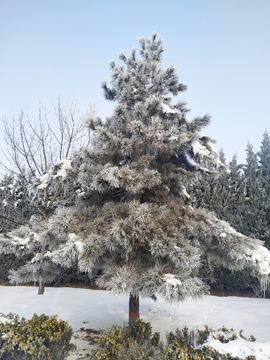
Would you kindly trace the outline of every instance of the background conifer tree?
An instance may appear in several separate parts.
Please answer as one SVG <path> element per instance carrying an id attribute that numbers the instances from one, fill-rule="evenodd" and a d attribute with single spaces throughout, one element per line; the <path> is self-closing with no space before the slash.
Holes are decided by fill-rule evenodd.
<path id="1" fill-rule="evenodd" d="M 0 233 L 6 232 L 26 223 L 30 220 L 31 215 L 35 213 L 31 203 L 29 200 L 28 191 L 29 184 L 31 183 L 31 179 L 23 172 L 17 175 L 11 174 L 6 174 L 0 182 L 0 220 L 1 218 L 0 227 Z"/>
<path id="2" fill-rule="evenodd" d="M 269 165 L 270 139 L 267 130 L 264 134 L 260 152 L 256 154 L 253 150 L 253 147 L 249 142 L 247 148 L 247 163 L 244 165 L 238 165 L 236 155 L 234 156 L 227 169 L 220 168 L 210 177 L 201 176 L 189 189 L 191 193 L 193 203 L 200 207 L 204 207 L 214 212 L 219 218 L 228 222 L 238 231 L 252 238 L 259 238 L 265 241 L 265 246 L 269 249 L 269 196 L 270 192 L 269 181 Z M 246 290 L 251 289 L 258 295 L 260 286 L 250 274 L 250 270 L 246 269 L 239 272 L 233 273 L 224 268 L 207 263 L 203 270 L 204 277 L 213 288 L 220 290 Z M 220 158 L 224 164 L 226 164 L 225 155 L 221 150 Z"/>
<path id="3" fill-rule="evenodd" d="M 192 201 L 198 207 L 206 208 L 214 212 L 219 218 L 228 222 L 239 231 L 242 230 L 242 217 L 241 217 L 246 198 L 246 180 L 242 170 L 243 169 L 243 165 L 237 163 L 237 157 L 235 154 L 228 166 L 220 167 L 214 172 L 208 176 L 203 175 L 199 176 L 189 189 L 192 195 Z M 224 152 L 222 150 L 220 154 L 224 164 L 226 164 Z"/>
<path id="4" fill-rule="evenodd" d="M 265 132 L 262 143 L 260 152 L 256 154 L 253 150 L 253 147 L 249 142 L 247 146 L 247 162 L 243 168 L 246 181 L 246 199 L 244 207 L 243 207 L 241 216 L 242 222 L 241 227 L 239 227 L 239 231 L 248 236 L 261 239 L 265 241 L 265 246 L 269 248 L 269 235 L 270 231 L 269 226 L 269 201 L 270 196 L 269 175 L 269 161 L 270 143 L 269 134 Z"/>
<path id="5" fill-rule="evenodd" d="M 246 181 L 242 171 L 243 165 L 238 164 L 236 155 L 233 156 L 232 160 L 227 167 L 224 151 L 221 149 L 219 153 L 220 158 L 225 166 L 217 168 L 215 172 L 207 176 L 203 175 L 199 176 L 189 188 L 193 204 L 198 207 L 207 209 L 215 213 L 219 219 L 225 220 L 239 232 L 243 229 L 243 214 L 245 203 Z M 253 285 L 259 282 L 250 275 L 250 269 L 245 269 L 241 271 L 233 272 L 215 262 L 214 258 L 211 261 L 206 254 L 203 258 L 203 265 L 201 269 L 201 277 L 210 285 L 212 289 L 217 290 L 237 291 L 245 289 L 252 284 Z"/>
<path id="6" fill-rule="evenodd" d="M 262 145 L 261 143 L 261 149 L 258 154 L 259 160 L 259 170 L 260 186 L 257 190 L 257 192 L 260 197 L 259 201 L 260 205 L 263 209 L 261 216 L 260 228 L 258 232 L 261 239 L 265 241 L 265 246 L 270 250 L 270 136 L 266 129 L 263 135 Z"/>
<path id="7" fill-rule="evenodd" d="M 31 180 L 32 179 L 23 172 L 17 175 L 11 174 L 6 174 L 0 182 L 0 233 L 4 234 L 13 230 L 23 225 L 28 223 L 32 215 L 36 213 L 36 209 L 32 205 L 28 191 Z M 0 281 L 8 281 L 8 271 L 11 269 L 20 267 L 28 257 L 26 256 L 18 259 L 14 253 L 10 254 L 0 254 Z"/>

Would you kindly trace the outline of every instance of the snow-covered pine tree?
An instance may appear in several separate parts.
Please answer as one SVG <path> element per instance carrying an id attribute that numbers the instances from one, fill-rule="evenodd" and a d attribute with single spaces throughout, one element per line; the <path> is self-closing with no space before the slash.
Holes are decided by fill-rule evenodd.
<path id="1" fill-rule="evenodd" d="M 13 188 L 14 186 L 14 176 L 11 174 L 7 175 L 7 173 L 0 182 L 0 217 L 1 221 L 0 226 L 0 232 L 2 232 L 6 230 L 11 226 L 12 228 L 12 224 L 14 224 L 13 216 L 14 206 L 10 207 L 11 202 L 13 206 L 14 200 Z"/>
<path id="2" fill-rule="evenodd" d="M 32 206 L 28 192 L 29 184 L 31 182 L 31 178 L 24 172 L 17 175 L 11 174 L 6 174 L 0 182 L 0 233 L 4 234 L 24 224 L 27 224 L 32 215 L 36 212 L 36 209 Z M 8 272 L 9 270 L 15 267 L 19 267 L 25 259 L 20 259 L 16 258 L 15 254 L 10 254 L 8 255 L 0 253 L 0 279 L 7 282 Z"/>
<path id="3" fill-rule="evenodd" d="M 196 298 L 207 292 L 207 288 L 199 278 L 200 256 L 204 254 L 231 269 L 252 268 L 254 274 L 264 281 L 268 280 L 270 255 L 259 240 L 250 239 L 235 231 L 228 223 L 221 221 L 213 214 L 206 210 L 193 208 L 189 202 L 189 196 L 184 185 L 193 180 L 197 173 L 209 173 L 222 164 L 211 145 L 211 139 L 198 132 L 210 122 L 210 116 L 198 117 L 191 121 L 187 117 L 186 102 L 180 101 L 173 105 L 170 97 L 187 89 L 180 83 L 174 65 L 162 70 L 161 64 L 164 48 L 162 40 L 154 32 L 150 38 L 140 37 L 141 57 L 136 58 L 136 50 L 132 49 L 130 57 L 118 54 L 125 66 L 117 66 L 114 61 L 109 62 L 112 73 L 111 88 L 104 82 L 102 86 L 106 99 L 117 102 L 113 115 L 103 125 L 99 118 L 89 118 L 88 125 L 95 131 L 92 147 L 83 149 L 75 154 L 72 160 L 72 167 L 78 170 L 78 178 L 84 191 L 80 193 L 75 207 L 61 209 L 50 219 L 50 230 L 61 238 L 68 238 L 51 255 L 54 261 L 64 266 L 70 266 L 77 258 L 80 270 L 91 273 L 98 266 L 103 270 L 97 283 L 117 294 L 130 293 L 129 314 L 131 323 L 139 314 L 139 296 L 163 296 L 168 302 L 177 302 L 189 297 Z"/>
<path id="4" fill-rule="evenodd" d="M 28 222 L 31 216 L 34 212 L 34 209 L 31 208 L 31 203 L 29 200 L 28 191 L 28 187 L 31 180 L 29 176 L 24 172 L 17 175 L 11 174 L 6 174 L 0 182 L 0 233 L 2 233 L 17 227 Z"/>
<path id="5" fill-rule="evenodd" d="M 58 238 L 58 245 L 46 255 L 60 265 L 70 267 L 77 261 L 80 270 L 90 274 L 101 269 L 97 283 L 116 294 L 130 294 L 129 317 L 131 324 L 139 315 L 139 296 L 163 296 L 167 302 L 178 302 L 188 297 L 196 298 L 206 293 L 208 289 L 199 278 L 200 256 L 205 254 L 231 269 L 252 268 L 254 275 L 264 281 L 268 280 L 270 256 L 260 240 L 250 239 L 232 229 L 228 223 L 221 221 L 212 213 L 203 209 L 196 209 L 191 206 L 185 185 L 193 179 L 197 172 L 209 173 L 222 164 L 211 146 L 211 139 L 199 133 L 202 128 L 209 124 L 210 119 L 208 115 L 189 121 L 185 102 L 179 101 L 173 106 L 170 96 L 186 90 L 186 86 L 180 83 L 174 65 L 162 70 L 161 63 L 164 48 L 163 42 L 154 32 L 150 38 L 140 37 L 141 57 L 137 59 L 135 48 L 127 59 L 123 53 L 118 54 L 125 66 L 117 66 L 114 61 L 110 62 L 112 87 L 102 84 L 106 99 L 117 102 L 113 115 L 103 124 L 99 118 L 89 118 L 88 125 L 95 133 L 90 147 L 82 149 L 72 157 L 71 167 L 78 175 L 80 190 L 75 206 L 59 209 L 49 220 L 50 236 Z"/>
<path id="6" fill-rule="evenodd" d="M 58 238 L 52 235 L 48 228 L 48 218 L 55 209 L 61 203 L 61 207 L 73 205 L 75 194 L 78 189 L 77 178 L 73 176 L 73 172 L 69 160 L 63 159 L 39 178 L 35 180 L 34 184 L 28 183 L 23 191 L 30 193 L 28 197 L 24 194 L 26 197 L 25 201 L 28 207 L 33 209 L 31 218 L 27 221 L 26 217 L 22 223 L 16 222 L 16 227 L 11 231 L 3 231 L 0 235 L 0 256 L 5 262 L 5 256 L 9 257 L 15 254 L 16 260 L 16 265 L 21 264 L 18 268 L 10 271 L 9 280 L 14 284 L 30 282 L 39 282 L 38 294 L 44 294 L 45 283 L 50 283 L 56 279 L 61 273 L 61 267 L 52 262 L 48 252 L 52 251 L 54 247 L 58 245 Z M 7 194 L 18 195 L 13 202 L 6 201 L 12 211 L 20 205 L 21 195 L 19 184 L 20 176 L 17 181 L 3 188 L 8 190 Z M 48 207 L 44 206 L 43 199 L 47 195 L 52 197 L 48 203 Z M 14 201 L 17 201 L 18 205 L 14 206 Z M 52 196 L 57 193 L 57 197 Z M 67 174 L 69 175 L 67 180 Z"/>

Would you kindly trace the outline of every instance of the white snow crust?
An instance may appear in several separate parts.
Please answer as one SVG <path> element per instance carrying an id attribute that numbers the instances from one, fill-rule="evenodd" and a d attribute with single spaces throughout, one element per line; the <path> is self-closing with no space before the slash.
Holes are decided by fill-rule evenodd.
<path id="1" fill-rule="evenodd" d="M 68 241 L 73 242 L 75 242 L 79 240 L 79 238 L 75 233 L 72 233 L 68 234 Z"/>
<path id="2" fill-rule="evenodd" d="M 45 173 L 45 174 L 41 176 L 39 180 L 40 182 L 40 183 L 37 187 L 37 189 L 43 190 L 47 188 L 50 177 L 50 174 L 49 173 Z"/>
<path id="3" fill-rule="evenodd" d="M 163 103 L 161 105 L 163 112 L 164 113 L 176 113 L 176 111 L 172 110 L 169 106 Z"/>
<path id="4" fill-rule="evenodd" d="M 159 298 L 156 302 L 150 299 L 140 299 L 140 312 L 142 320 L 152 323 L 153 331 L 159 331 L 165 343 L 165 332 L 173 331 L 177 328 L 182 329 L 185 325 L 190 329 L 204 329 L 204 324 L 215 329 L 219 329 L 223 326 L 234 329 L 237 334 L 243 328 L 243 335 L 247 337 L 253 335 L 257 338 L 257 342 L 247 342 L 240 338 L 223 345 L 217 340 L 211 339 L 208 344 L 222 353 L 230 353 L 243 359 L 249 355 L 256 356 L 257 360 L 269 360 L 270 352 L 270 299 L 254 298 L 205 296 L 201 301 L 188 300 L 178 305 L 169 305 Z M 0 286 L 0 312 L 7 314 L 11 312 L 17 313 L 22 317 L 31 318 L 34 313 L 50 315 L 58 314 L 60 318 L 67 321 L 72 326 L 76 336 L 73 341 L 78 347 L 77 351 L 71 353 L 68 359 L 73 360 L 77 359 L 79 354 L 86 354 L 90 347 L 87 341 L 82 340 L 80 328 L 99 329 L 108 329 L 112 324 L 121 325 L 128 322 L 128 296 L 113 296 L 109 291 L 67 288 L 45 288 L 45 295 L 37 295 L 37 287 L 11 286 Z"/>
<path id="5" fill-rule="evenodd" d="M 5 198 L 2 202 L 3 206 L 4 207 L 8 205 L 8 203 Z"/>
<path id="6" fill-rule="evenodd" d="M 187 125 L 188 124 L 190 123 L 190 119 L 185 115 L 187 114 L 184 114 L 183 117 Z"/>
<path id="7" fill-rule="evenodd" d="M 60 169 L 57 172 L 56 178 L 57 177 L 61 176 L 63 178 L 61 179 L 66 179 L 66 178 L 68 175 L 69 170 L 73 169 L 72 168 L 71 164 L 71 160 L 65 159 L 61 161 Z"/>
<path id="8" fill-rule="evenodd" d="M 212 155 L 212 159 L 217 167 L 224 167 L 224 165 L 220 160 L 218 155 L 214 149 L 209 141 L 207 143 L 207 148 L 205 145 L 201 144 L 199 140 L 194 140 L 192 143 L 192 147 L 194 155 L 198 155 L 203 158 L 205 157 L 206 158 Z M 211 150 L 207 149 L 210 148 Z"/>
<path id="9" fill-rule="evenodd" d="M 258 265 L 259 265 L 259 273 L 262 275 L 269 275 L 270 273 L 270 266 L 269 268 L 270 260 L 270 253 L 267 248 L 263 247 L 265 246 L 261 246 L 251 252 L 250 251 L 252 261 Z"/>
<path id="10" fill-rule="evenodd" d="M 227 233 L 223 232 L 218 236 L 221 237 L 227 237 Z"/>
<path id="11" fill-rule="evenodd" d="M 206 157 L 210 155 L 210 151 L 203 145 L 198 141 L 200 140 L 196 140 L 192 142 L 192 150 L 193 148 L 194 155 L 199 154 L 201 156 Z"/>
<path id="12" fill-rule="evenodd" d="M 178 284 L 179 286 L 183 283 L 181 281 L 177 279 L 171 274 L 165 274 L 163 277 L 166 283 L 169 285 L 177 286 Z"/>

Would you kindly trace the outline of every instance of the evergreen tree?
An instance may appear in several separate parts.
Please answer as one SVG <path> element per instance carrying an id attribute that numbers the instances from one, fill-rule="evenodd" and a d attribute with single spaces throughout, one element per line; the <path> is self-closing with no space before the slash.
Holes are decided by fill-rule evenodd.
<path id="1" fill-rule="evenodd" d="M 261 151 L 257 154 L 253 151 L 253 147 L 249 142 L 247 148 L 247 165 L 238 165 L 236 155 L 234 156 L 227 169 L 219 168 L 212 176 L 206 177 L 202 177 L 196 181 L 190 189 L 193 201 L 197 206 L 206 208 L 214 212 L 219 218 L 228 222 L 238 231 L 249 237 L 258 238 L 265 241 L 265 246 L 269 249 L 269 234 L 270 230 L 269 223 L 269 197 L 270 191 L 269 172 L 270 144 L 269 135 L 266 131 L 263 137 Z M 257 292 L 258 290 L 254 278 L 251 277 L 247 269 L 233 274 L 222 268 L 212 264 L 212 271 L 208 273 L 208 261 L 207 266 L 203 268 L 208 282 L 219 289 L 234 290 L 238 288 L 243 289 L 250 287 Z M 221 150 L 220 158 L 224 164 L 226 163 L 224 154 Z"/>
<path id="2" fill-rule="evenodd" d="M 262 220 L 262 225 L 260 233 L 260 238 L 265 241 L 265 246 L 270 250 L 270 136 L 266 129 L 263 135 L 262 145 L 261 146 L 261 150 L 258 154 L 259 160 L 259 170 L 261 175 L 262 189 L 261 195 L 262 203 L 264 208 Z"/>
<path id="3" fill-rule="evenodd" d="M 242 174 L 243 165 L 237 163 L 237 155 L 235 154 L 228 166 L 220 167 L 209 176 L 201 176 L 197 178 L 194 184 L 189 188 L 192 196 L 192 201 L 196 206 L 208 209 L 214 212 L 217 216 L 219 218 L 228 222 L 239 231 L 241 230 L 241 222 L 242 220 L 240 216 L 245 203 L 246 198 L 245 194 L 246 190 L 246 182 L 245 178 Z M 225 156 L 222 149 L 220 153 L 220 158 L 225 165 L 226 163 Z"/>
<path id="4" fill-rule="evenodd" d="M 257 237 L 265 241 L 265 245 L 269 250 L 270 246 L 270 211 L 269 213 L 270 204 L 270 137 L 267 131 L 266 131 L 263 136 L 261 150 L 258 154 L 254 153 L 252 144 L 248 143 L 247 148 L 247 163 L 244 168 L 247 185 L 246 186 L 246 201 L 242 216 L 243 222 L 243 228 L 239 230 L 248 236 Z"/>
<path id="5" fill-rule="evenodd" d="M 209 176 L 200 176 L 190 188 L 191 197 L 194 205 L 201 208 L 205 208 L 214 212 L 218 218 L 224 220 L 234 227 L 238 232 L 242 232 L 244 222 L 243 217 L 245 202 L 246 181 L 242 171 L 243 165 L 237 164 L 237 157 L 235 154 L 227 167 L 219 167 L 214 173 Z M 201 276 L 214 290 L 241 291 L 251 287 L 254 292 L 257 283 L 259 282 L 250 275 L 250 269 L 243 269 L 242 271 L 232 272 L 225 267 L 219 265 L 214 261 L 210 261 L 207 255 L 203 257 L 203 265 L 201 269 Z M 226 164 L 225 154 L 221 148 L 219 156 L 225 166 Z"/>
<path id="6" fill-rule="evenodd" d="M 261 165 L 259 165 L 262 170 L 263 177 L 266 178 L 269 176 L 270 170 L 270 136 L 267 130 L 266 130 L 263 135 L 263 138 L 261 146 L 261 150 L 258 154 L 259 158 L 260 158 L 259 163 Z"/>
<path id="7" fill-rule="evenodd" d="M 23 172 L 16 175 L 5 175 L 4 177 L 0 182 L 0 233 L 7 233 L 24 224 L 27 224 L 31 217 L 37 210 L 32 206 L 29 193 L 28 194 L 30 180 L 32 179 Z M 25 257 L 19 259 L 13 254 L 6 255 L 4 254 L 0 254 L 0 278 L 4 281 L 8 281 L 8 271 L 15 267 L 20 267 L 26 259 Z"/>
<path id="8" fill-rule="evenodd" d="M 4 204 L 8 207 L 13 214 L 15 209 L 19 208 L 21 203 L 28 206 L 31 218 L 22 217 L 23 213 L 23 207 L 13 216 L 17 219 L 22 218 L 21 223 L 15 220 L 12 232 L 5 229 L 0 236 L 0 256 L 4 263 L 10 259 L 14 261 L 13 267 L 5 267 L 0 274 L 5 281 L 5 275 L 9 269 L 10 273 L 9 279 L 12 283 L 39 282 L 39 287 L 38 294 L 44 294 L 45 283 L 51 283 L 57 278 L 67 279 L 68 277 L 64 276 L 60 266 L 52 262 L 50 258 L 46 255 L 55 245 L 54 237 L 48 236 L 48 218 L 55 210 L 61 201 L 61 207 L 74 205 L 74 199 L 78 185 L 70 173 L 67 182 L 66 177 L 71 168 L 69 160 L 64 159 L 46 172 L 38 179 L 30 179 L 33 181 L 25 184 L 24 192 L 19 185 L 22 181 L 19 175 L 15 183 L 2 188 L 8 190 L 9 197 Z M 44 205 L 46 196 L 52 197 L 47 206 Z M 52 195 L 57 193 L 57 197 Z M 18 270 L 13 270 L 15 266 Z M 11 220 L 10 216 L 6 219 Z"/>
<path id="9" fill-rule="evenodd" d="M 265 241 L 265 245 L 269 247 L 270 232 L 269 225 L 270 225 L 269 218 L 270 191 L 269 180 L 269 137 L 268 132 L 265 132 L 263 140 L 261 150 L 258 154 L 254 153 L 252 144 L 248 143 L 247 150 L 247 163 L 244 168 L 247 185 L 246 186 L 246 201 L 242 216 L 243 227 L 241 230 L 245 235 L 253 237 L 259 238 Z"/>
<path id="10" fill-rule="evenodd" d="M 11 174 L 6 174 L 0 182 L 0 220 L 1 218 L 0 227 L 0 233 L 6 232 L 26 223 L 30 220 L 31 215 L 35 212 L 31 205 L 30 198 L 28 194 L 29 184 L 31 180 L 24 171 L 16 176 Z"/>
<path id="11" fill-rule="evenodd" d="M 179 100 L 174 106 L 170 97 L 186 90 L 186 86 L 180 83 L 174 65 L 166 69 L 161 68 L 162 54 L 164 50 L 163 42 L 154 32 L 150 38 L 140 37 L 141 58 L 137 58 L 135 48 L 127 59 L 123 53 L 118 54 L 125 66 L 117 66 L 114 61 L 110 62 L 112 87 L 102 84 L 106 99 L 117 102 L 113 115 L 103 124 L 99 118 L 90 118 L 87 125 L 95 132 L 91 146 L 80 150 L 72 158 L 66 180 L 76 174 L 80 185 L 75 206 L 61 208 L 49 220 L 49 226 L 43 233 L 49 243 L 55 244 L 45 255 L 61 266 L 70 267 L 77 262 L 80 270 L 91 274 L 100 269 L 97 284 L 110 290 L 115 294 L 130 293 L 129 318 L 131 324 L 139 315 L 139 296 L 162 296 L 169 302 L 178 302 L 188 297 L 196 298 L 206 293 L 207 288 L 199 277 L 200 257 L 204 255 L 231 269 L 251 268 L 254 276 L 259 276 L 264 283 L 268 280 L 270 256 L 260 240 L 250 239 L 237 232 L 227 223 L 218 219 L 212 212 L 192 207 L 191 200 L 185 186 L 194 181 L 198 173 L 210 174 L 217 166 L 223 166 L 211 145 L 211 139 L 198 133 L 210 122 L 210 116 L 198 117 L 191 121 L 187 117 L 186 103 Z M 4 247 L 4 239 L 0 239 L 0 247 Z"/>

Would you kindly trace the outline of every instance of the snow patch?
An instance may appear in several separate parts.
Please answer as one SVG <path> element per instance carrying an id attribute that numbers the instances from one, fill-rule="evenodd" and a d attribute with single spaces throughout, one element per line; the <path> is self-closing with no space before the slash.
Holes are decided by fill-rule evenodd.
<path id="1" fill-rule="evenodd" d="M 218 236 L 221 237 L 227 237 L 227 233 L 223 232 Z"/>
<path id="2" fill-rule="evenodd" d="M 8 205 L 8 202 L 4 199 L 2 202 L 2 203 L 4 207 Z"/>
<path id="3" fill-rule="evenodd" d="M 43 258 L 43 254 L 41 253 L 37 253 L 33 258 L 31 261 L 31 263 L 34 263 L 42 260 Z"/>
<path id="4" fill-rule="evenodd" d="M 172 110 L 169 106 L 163 103 L 161 105 L 163 112 L 164 113 L 176 113 L 176 111 Z"/>
<path id="5" fill-rule="evenodd" d="M 210 151 L 203 145 L 198 141 L 200 140 L 196 140 L 192 142 L 192 147 L 194 155 L 200 154 L 198 155 L 205 157 L 210 155 Z"/>
<path id="6" fill-rule="evenodd" d="M 176 286 L 180 285 L 179 286 L 183 283 L 181 281 L 177 279 L 171 274 L 165 274 L 163 277 L 164 281 L 165 279 L 166 284 Z"/>
<path id="7" fill-rule="evenodd" d="M 76 241 L 75 244 L 76 247 L 79 254 L 80 255 L 82 255 L 84 253 L 85 249 L 85 245 L 84 243 L 80 241 Z"/>
<path id="8" fill-rule="evenodd" d="M 269 275 L 270 273 L 270 253 L 268 249 L 263 246 L 260 246 L 260 247 L 252 252 L 251 258 L 259 267 L 259 271 L 261 275 Z"/>
<path id="9" fill-rule="evenodd" d="M 253 298 L 205 296 L 202 300 L 188 300 L 176 305 L 167 304 L 159 297 L 155 303 L 151 298 L 140 298 L 140 315 L 143 321 L 150 321 L 154 331 L 160 332 L 162 340 L 165 341 L 167 332 L 173 331 L 177 328 L 182 329 L 186 326 L 191 330 L 204 329 L 204 324 L 214 329 L 218 329 L 223 325 L 227 328 L 233 328 L 237 334 L 242 328 L 246 337 L 253 335 L 257 338 L 256 342 L 247 342 L 240 338 L 223 345 L 219 340 L 209 340 L 209 345 L 223 353 L 230 353 L 243 359 L 249 355 L 255 356 L 259 360 L 269 360 L 270 352 L 270 334 L 269 330 L 270 316 L 270 299 Z M 46 288 L 44 296 L 37 295 L 37 287 L 13 286 L 0 286 L 0 312 L 7 314 L 11 312 L 16 313 L 28 319 L 32 317 L 34 313 L 50 315 L 58 314 L 60 319 L 68 321 L 77 336 L 81 327 L 88 327 L 94 329 L 108 329 L 112 324 L 121 325 L 128 322 L 128 296 L 113 296 L 109 291 L 67 288 Z M 86 354 L 87 350 L 86 344 L 77 342 L 78 347 L 77 351 L 81 354 Z M 79 356 L 71 355 L 68 359 L 75 360 Z"/>
<path id="10" fill-rule="evenodd" d="M 70 233 L 69 235 L 68 233 L 68 241 L 72 242 L 76 243 L 75 242 L 79 241 L 79 237 L 74 233 Z"/>
<path id="11" fill-rule="evenodd" d="M 184 114 L 183 117 L 187 125 L 188 124 L 190 123 L 190 119 L 185 115 L 187 114 Z"/>
<path id="12" fill-rule="evenodd" d="M 47 188 L 50 178 L 50 174 L 48 173 L 46 173 L 42 175 L 39 179 L 40 183 L 37 187 L 37 189 L 43 190 Z"/>
<path id="13" fill-rule="evenodd" d="M 62 177 L 62 179 L 66 179 L 70 170 L 72 170 L 71 161 L 72 160 L 65 159 L 63 160 L 62 160 L 60 164 L 60 168 L 57 172 L 56 176 L 54 177 Z"/>

